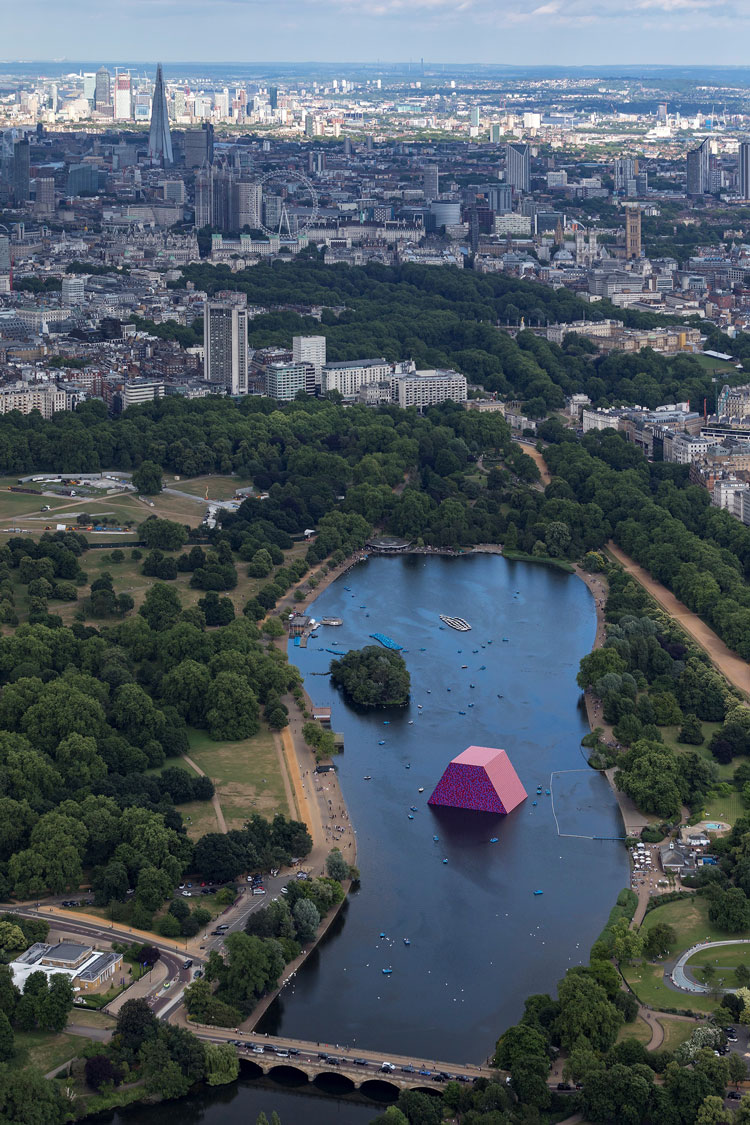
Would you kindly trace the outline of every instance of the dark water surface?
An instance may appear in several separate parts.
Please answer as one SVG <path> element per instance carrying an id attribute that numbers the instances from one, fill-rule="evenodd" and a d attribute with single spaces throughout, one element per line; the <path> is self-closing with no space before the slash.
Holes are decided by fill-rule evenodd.
<path id="1" fill-rule="evenodd" d="M 267 1014 L 261 1029 L 308 1039 L 406 1053 L 429 1059 L 479 1062 L 487 1057 L 500 1031 L 518 1018 L 526 995 L 553 989 L 567 967 L 584 960 L 627 876 L 626 852 L 618 843 L 558 836 L 552 802 L 562 833 L 610 837 L 623 835 L 616 803 L 606 780 L 587 768 L 579 744 L 587 728 L 575 679 L 580 658 L 593 647 L 596 607 L 581 580 L 544 566 L 480 555 L 467 558 L 417 557 L 369 559 L 327 589 L 314 604 L 314 616 L 343 616 L 343 627 L 322 627 L 307 650 L 290 646 L 290 657 L 300 668 L 314 703 L 333 706 L 333 728 L 345 735 L 345 752 L 337 761 L 340 780 L 357 834 L 361 889 L 349 901 L 344 918 Z M 361 647 L 378 631 L 404 644 L 412 682 L 411 705 L 388 713 L 358 712 L 346 705 L 323 673 L 333 657 L 324 649 Z M 450 759 L 472 744 L 506 749 L 530 797 L 508 817 L 428 808 L 427 800 Z M 473 627 L 468 634 L 440 627 L 439 613 L 465 618 Z"/>

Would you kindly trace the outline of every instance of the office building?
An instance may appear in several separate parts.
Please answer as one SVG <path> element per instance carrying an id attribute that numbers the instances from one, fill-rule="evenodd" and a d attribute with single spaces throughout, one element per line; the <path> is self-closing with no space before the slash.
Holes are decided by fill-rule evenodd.
<path id="1" fill-rule="evenodd" d="M 629 205 L 625 207 L 626 215 L 626 258 L 630 260 L 640 258 L 641 254 L 641 211 L 639 206 L 635 205 Z"/>
<path id="2" fill-rule="evenodd" d="M 487 199 L 488 205 L 496 214 L 506 214 L 511 212 L 512 208 L 512 187 L 506 183 L 489 184 L 484 190 L 484 194 Z"/>
<path id="3" fill-rule="evenodd" d="M 186 168 L 200 168 L 206 163 L 210 165 L 213 163 L 214 147 L 214 135 L 213 126 L 208 122 L 204 122 L 200 129 L 187 130 L 184 135 L 184 156 Z"/>
<path id="4" fill-rule="evenodd" d="M 75 197 L 84 194 L 94 194 L 98 191 L 99 183 L 99 174 L 96 166 L 89 164 L 72 164 L 69 168 L 67 180 L 66 193 L 67 197 Z"/>
<path id="5" fill-rule="evenodd" d="M 173 155 L 167 108 L 166 95 L 161 64 L 157 64 L 155 85 L 151 109 L 148 155 L 150 159 L 169 166 L 173 163 Z"/>
<path id="6" fill-rule="evenodd" d="M 105 67 L 101 67 L 96 73 L 95 78 L 94 101 L 94 106 L 96 110 L 100 110 L 111 105 L 111 77 L 109 72 Z"/>
<path id="7" fill-rule="evenodd" d="M 479 127 L 480 123 L 480 107 L 475 106 L 471 108 L 470 115 L 470 125 L 475 128 Z"/>
<path id="8" fill-rule="evenodd" d="M 261 221 L 262 199 L 262 188 L 258 182 L 243 178 L 232 182 L 231 187 L 230 218 L 229 229 L 240 233 L 246 227 L 252 230 L 258 229 Z"/>
<path id="9" fill-rule="evenodd" d="M 213 169 L 207 164 L 196 173 L 195 180 L 195 199 L 194 224 L 197 229 L 212 225 L 213 221 Z"/>
<path id="10" fill-rule="evenodd" d="M 62 305 L 70 307 L 83 304 L 85 297 L 85 285 L 83 277 L 74 275 L 62 277 Z"/>
<path id="11" fill-rule="evenodd" d="M 114 92 L 114 116 L 115 120 L 130 120 L 132 117 L 132 96 L 131 79 L 129 73 L 121 73 L 115 75 Z"/>
<path id="12" fill-rule="evenodd" d="M 315 385 L 320 388 L 322 381 L 322 372 L 326 362 L 326 338 L 322 336 L 294 336 L 293 341 L 293 360 L 295 364 L 306 363 L 311 364 L 315 371 Z"/>
<path id="13" fill-rule="evenodd" d="M 740 195 L 742 199 L 750 199 L 750 143 L 744 142 L 739 145 L 739 179 Z"/>
<path id="14" fill-rule="evenodd" d="M 38 215 L 49 215 L 54 213 L 55 205 L 55 181 L 53 177 L 41 177 L 34 180 L 35 194 L 35 213 Z"/>
<path id="15" fill-rule="evenodd" d="M 517 192 L 525 193 L 529 191 L 530 182 L 529 163 L 529 146 L 525 144 L 506 144 L 506 182 Z"/>
<path id="16" fill-rule="evenodd" d="M 616 192 L 627 192 L 628 181 L 634 178 L 637 172 L 637 161 L 629 157 L 621 157 L 614 160 L 614 188 Z"/>
<path id="17" fill-rule="evenodd" d="M 425 200 L 433 200 L 438 198 L 439 194 L 439 168 L 437 164 L 430 164 L 425 166 L 423 173 L 423 189 Z"/>
<path id="18" fill-rule="evenodd" d="M 93 108 L 95 101 L 96 79 L 96 74 L 92 72 L 83 74 L 83 88 L 82 90 L 83 96 L 90 104 Z"/>
<path id="19" fill-rule="evenodd" d="M 14 144 L 13 155 L 13 172 L 12 189 L 13 199 L 16 204 L 21 204 L 27 202 L 30 196 L 30 147 L 28 138 L 25 137 Z"/>
<path id="20" fill-rule="evenodd" d="M 204 378 L 209 381 L 222 384 L 230 394 L 237 395 L 247 394 L 248 390 L 247 300 L 243 293 L 223 292 L 206 301 L 204 309 Z"/>
<path id="21" fill-rule="evenodd" d="M 266 365 L 265 370 L 265 391 L 267 396 L 283 401 L 293 401 L 300 391 L 310 395 L 315 394 L 315 372 L 313 366 L 307 363 L 295 363 L 273 362 Z"/>
<path id="22" fill-rule="evenodd" d="M 274 111 L 278 108 L 278 91 L 277 87 L 271 86 L 268 91 L 270 108 Z"/>
<path id="23" fill-rule="evenodd" d="M 706 139 L 697 149 L 687 152 L 687 196 L 697 196 L 709 193 L 711 189 L 711 161 L 710 140 Z"/>

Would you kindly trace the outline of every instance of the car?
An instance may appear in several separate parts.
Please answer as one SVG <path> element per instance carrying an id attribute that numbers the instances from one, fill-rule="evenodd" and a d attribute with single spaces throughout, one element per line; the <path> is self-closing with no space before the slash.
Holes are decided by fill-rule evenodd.
<path id="1" fill-rule="evenodd" d="M 289 1058 L 289 1051 L 284 1048 L 280 1048 L 276 1047 L 275 1052 L 276 1056 L 282 1058 Z"/>
<path id="2" fill-rule="evenodd" d="M 327 1054 L 323 1052 L 324 1053 L 318 1053 L 318 1055 L 317 1056 L 319 1060 L 325 1061 L 329 1058 Z"/>
<path id="3" fill-rule="evenodd" d="M 192 888 L 193 887 L 193 883 L 192 882 L 188 882 L 187 885 L 188 888 Z"/>
<path id="4" fill-rule="evenodd" d="M 186 885 L 183 883 L 184 884 L 180 884 L 178 889 L 183 890 L 184 890 Z"/>
<path id="5" fill-rule="evenodd" d="M 267 893 L 263 887 L 253 887 L 252 892 L 253 895 L 264 895 Z"/>
<path id="6" fill-rule="evenodd" d="M 463 1083 L 468 1083 L 471 1079 L 466 1075 L 460 1074 L 456 1076 L 456 1080 Z"/>
<path id="7" fill-rule="evenodd" d="M 194 974 L 194 979 L 198 979 L 202 977 L 203 975 L 203 970 L 201 969 L 197 969 Z"/>
<path id="8" fill-rule="evenodd" d="M 369 1065 L 367 1060 L 363 1059 L 359 1059 L 355 1058 L 353 1061 L 354 1065 L 362 1066 L 366 1067 Z"/>
<path id="9" fill-rule="evenodd" d="M 380 1068 L 381 1072 L 386 1072 L 390 1073 L 395 1071 L 396 1069 L 395 1065 L 389 1062 L 384 1061 Z"/>
<path id="10" fill-rule="evenodd" d="M 557 1083 L 557 1089 L 560 1090 L 566 1090 L 564 1091 L 570 1090 L 573 1088 L 571 1084 L 567 1082 L 561 1081 Z"/>
<path id="11" fill-rule="evenodd" d="M 252 1047 L 252 1052 L 258 1054 L 264 1054 L 264 1047 L 261 1045 L 256 1045 Z"/>
<path id="12" fill-rule="evenodd" d="M 299 871 L 296 875 L 296 878 L 300 880 L 306 880 L 309 878 L 308 877 L 307 873 L 303 871 Z"/>
<path id="13" fill-rule="evenodd" d="M 299 1049 L 290 1047 L 288 1050 L 290 1055 L 292 1056 L 296 1056 L 300 1054 L 300 1053 Z"/>
<path id="14" fill-rule="evenodd" d="M 327 1064 L 336 1066 L 340 1065 L 341 1060 L 336 1057 L 332 1056 L 325 1056 L 325 1060 Z"/>
<path id="15" fill-rule="evenodd" d="M 401 1068 L 402 1072 L 407 1073 L 415 1073 L 417 1069 L 411 1065 L 407 1065 Z"/>
<path id="16" fill-rule="evenodd" d="M 441 1073 L 440 1073 L 432 1075 L 432 1080 L 436 1082 L 443 1082 L 446 1080 Z"/>
<path id="17" fill-rule="evenodd" d="M 280 894 L 285 896 L 288 895 L 288 889 L 286 886 L 282 886 Z"/>
<path id="18" fill-rule="evenodd" d="M 211 935 L 214 936 L 224 936 L 225 931 L 221 930 L 217 928 L 211 931 Z"/>
<path id="19" fill-rule="evenodd" d="M 727 1092 L 727 1098 L 733 1100 L 741 1100 L 742 1096 L 743 1096 L 741 1092 L 734 1090 Z"/>
<path id="20" fill-rule="evenodd" d="M 446 1081 L 450 1081 L 452 1076 L 450 1074 L 440 1071 L 439 1075 L 442 1079 Z"/>
<path id="21" fill-rule="evenodd" d="M 421 1068 L 418 1072 L 420 1075 L 425 1076 L 432 1076 L 432 1072 L 429 1069 L 425 1068 Z"/>
<path id="22" fill-rule="evenodd" d="M 229 924 L 223 923 L 222 923 L 217 926 L 217 930 L 218 929 L 222 931 L 225 931 L 229 929 Z"/>
<path id="23" fill-rule="evenodd" d="M 192 897 L 192 892 L 187 890 L 185 890 L 181 892 L 182 897 Z"/>
<path id="24" fill-rule="evenodd" d="M 273 877 L 278 877 L 279 873 L 279 869 L 271 869 L 270 874 Z"/>
<path id="25" fill-rule="evenodd" d="M 183 969 L 190 969 L 193 965 L 193 960 L 189 958 L 184 961 L 183 965 Z"/>

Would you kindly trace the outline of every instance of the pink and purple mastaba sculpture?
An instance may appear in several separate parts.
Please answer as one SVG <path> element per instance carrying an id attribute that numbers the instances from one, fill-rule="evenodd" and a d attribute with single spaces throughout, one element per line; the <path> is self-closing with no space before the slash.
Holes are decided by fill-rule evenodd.
<path id="1" fill-rule="evenodd" d="M 527 794 L 504 749 L 471 746 L 450 762 L 427 804 L 503 814 L 509 813 L 526 798 Z"/>

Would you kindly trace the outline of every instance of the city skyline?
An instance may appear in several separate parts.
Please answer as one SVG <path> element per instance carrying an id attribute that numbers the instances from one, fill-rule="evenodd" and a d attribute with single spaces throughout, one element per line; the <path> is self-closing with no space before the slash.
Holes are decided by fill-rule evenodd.
<path id="1" fill-rule="evenodd" d="M 285 0 L 273 7 L 222 0 L 207 10 L 204 5 L 189 4 L 180 8 L 181 20 L 175 23 L 173 6 L 163 0 L 155 4 L 132 0 L 113 9 L 105 29 L 90 0 L 77 4 L 75 20 L 47 0 L 32 0 L 31 7 L 11 9 L 6 16 L 6 43 L 13 46 L 13 58 L 92 58 L 109 55 L 114 40 L 122 52 L 138 55 L 145 40 L 158 45 L 164 62 L 181 62 L 201 53 L 205 62 L 234 62 L 226 43 L 236 44 L 246 32 L 255 58 L 285 59 L 290 62 L 373 62 L 393 59 L 395 44 L 410 42 L 416 58 L 429 57 L 434 63 L 501 63 L 512 60 L 512 65 L 583 65 L 595 60 L 605 65 L 651 65 L 672 58 L 684 65 L 732 65 L 744 63 L 741 30 L 750 20 L 750 8 L 733 0 L 638 0 L 628 8 L 611 0 L 602 0 L 594 9 L 584 0 L 544 0 L 525 7 L 520 0 L 458 0 L 379 0 L 367 10 L 355 9 L 349 0 L 330 0 L 313 6 L 308 0 Z M 232 30 L 229 38 L 220 34 L 223 19 Z"/>

